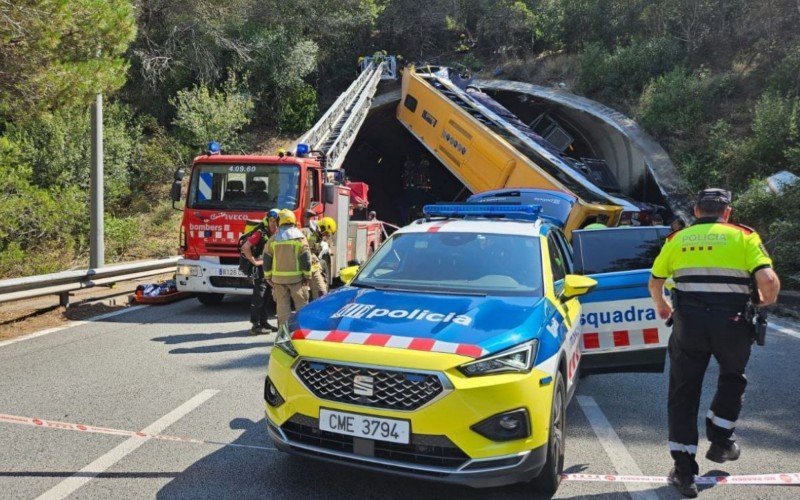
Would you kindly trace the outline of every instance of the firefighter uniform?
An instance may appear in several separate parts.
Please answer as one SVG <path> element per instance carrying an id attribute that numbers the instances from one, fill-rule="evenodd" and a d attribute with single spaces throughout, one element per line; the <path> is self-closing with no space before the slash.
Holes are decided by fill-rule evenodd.
<path id="1" fill-rule="evenodd" d="M 321 262 L 319 256 L 321 252 L 321 242 L 322 238 L 313 230 L 307 228 L 304 229 L 311 252 L 311 276 L 309 285 L 310 287 L 310 296 L 311 300 L 315 300 L 328 293 L 328 289 L 322 269 Z"/>
<path id="2" fill-rule="evenodd" d="M 308 294 L 304 282 L 311 278 L 311 257 L 308 243 L 304 235 L 295 225 L 294 214 L 289 210 L 281 212 L 279 231 L 269 241 L 265 248 L 264 259 L 265 278 L 272 282 L 277 312 L 278 327 L 283 326 L 291 312 L 293 302 L 296 310 L 302 309 L 308 302 Z"/>
<path id="3" fill-rule="evenodd" d="M 743 315 L 755 285 L 752 277 L 757 270 L 773 265 L 758 234 L 750 228 L 715 218 L 698 218 L 694 224 L 670 235 L 653 265 L 652 274 L 655 279 L 674 279 L 672 298 L 674 309 L 672 317 L 674 324 L 668 347 L 670 362 L 668 404 L 669 448 L 675 463 L 675 470 L 690 477 L 699 472 L 695 458 L 698 443 L 697 418 L 703 378 L 711 356 L 717 360 L 720 368 L 716 394 L 706 415 L 707 437 L 712 444 L 727 448 L 733 446 L 734 432 L 747 382 L 744 372 L 751 350 L 753 326 Z"/>
<path id="4" fill-rule="evenodd" d="M 312 257 L 312 272 L 310 283 L 311 301 L 328 294 L 328 286 L 325 275 L 322 271 L 321 259 L 323 255 L 329 252 L 329 245 L 327 238 L 335 234 L 337 227 L 336 222 L 330 217 L 324 217 L 319 221 L 312 221 L 311 227 L 303 230 L 307 237 L 310 247 Z"/>

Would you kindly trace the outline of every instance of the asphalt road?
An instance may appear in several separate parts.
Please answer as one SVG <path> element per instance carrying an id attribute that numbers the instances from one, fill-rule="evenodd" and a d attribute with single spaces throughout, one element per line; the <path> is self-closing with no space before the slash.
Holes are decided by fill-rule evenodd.
<path id="1" fill-rule="evenodd" d="M 271 447 L 265 431 L 262 396 L 263 379 L 273 337 L 248 335 L 246 299 L 234 298 L 215 308 L 204 307 L 193 299 L 162 307 L 148 307 L 38 337 L 0 346 L 0 413 L 187 437 L 216 442 Z M 481 498 L 536 498 L 526 485 L 484 491 L 390 477 L 289 456 L 273 450 L 140 439 L 0 423 L 0 497 L 5 498 L 191 498 L 393 498 L 402 499 Z M 671 463 L 666 447 L 666 374 L 622 374 L 586 377 L 568 411 L 566 472 L 666 475 Z M 738 433 L 744 451 L 739 461 L 721 466 L 701 460 L 701 473 L 753 474 L 800 471 L 800 334 L 796 325 L 790 325 L 785 334 L 770 330 L 766 348 L 755 348 L 749 367 L 750 384 Z M 631 485 L 632 492 L 620 483 L 564 482 L 556 498 L 679 498 L 667 485 Z M 701 498 L 799 498 L 800 488 L 789 486 L 744 486 L 720 485 L 702 490 Z M 713 361 L 705 386 L 701 415 L 707 409 L 717 374 Z M 703 456 L 708 444 L 701 442 L 699 456 Z"/>

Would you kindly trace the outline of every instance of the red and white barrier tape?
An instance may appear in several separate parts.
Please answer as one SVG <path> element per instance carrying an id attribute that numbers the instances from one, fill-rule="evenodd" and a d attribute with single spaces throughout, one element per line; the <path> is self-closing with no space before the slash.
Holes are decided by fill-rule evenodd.
<path id="1" fill-rule="evenodd" d="M 779 474 L 743 475 L 719 476 L 695 476 L 695 483 L 699 485 L 704 484 L 716 485 L 733 484 L 787 485 L 800 485 L 800 473 L 783 473 Z M 602 482 L 639 483 L 668 483 L 667 478 L 662 476 L 607 475 L 599 474 L 562 474 L 563 479 L 569 481 Z"/>
<path id="2" fill-rule="evenodd" d="M 202 440 L 186 437 L 155 434 L 94 426 L 90 425 L 70 423 L 34 418 L 2 414 L 0 414 L 0 422 L 37 427 L 80 432 L 152 439 L 166 441 L 227 446 L 254 449 L 274 451 L 275 449 L 271 447 L 230 443 Z"/>
<path id="3" fill-rule="evenodd" d="M 219 442 L 186 437 L 155 434 L 94 426 L 3 414 L 0 414 L 0 423 L 16 424 L 42 428 L 131 437 L 136 437 L 166 441 L 236 447 L 256 450 L 275 451 L 272 447 Z M 800 473 L 782 473 L 774 474 L 727 476 L 698 476 L 694 479 L 696 484 L 709 484 L 713 485 L 732 484 L 789 485 L 800 485 Z M 662 476 L 608 475 L 595 474 L 566 473 L 561 475 L 565 481 L 640 483 L 650 483 L 663 484 L 667 483 L 667 478 Z"/>

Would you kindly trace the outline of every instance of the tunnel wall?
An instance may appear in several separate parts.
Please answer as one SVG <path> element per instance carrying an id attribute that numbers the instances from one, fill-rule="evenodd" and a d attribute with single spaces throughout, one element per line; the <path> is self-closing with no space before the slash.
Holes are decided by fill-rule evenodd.
<path id="1" fill-rule="evenodd" d="M 567 118 L 594 146 L 598 157 L 606 160 L 625 191 L 637 199 L 635 190 L 645 176 L 652 177 L 665 201 L 673 212 L 687 220 L 692 205 L 688 188 L 664 149 L 638 126 L 634 120 L 598 102 L 564 91 L 521 82 L 498 80 L 478 80 L 475 84 L 487 91 L 503 91 L 529 95 L 558 107 L 559 113 Z M 397 102 L 401 96 L 400 90 L 396 89 L 376 96 L 371 105 L 374 110 Z"/>

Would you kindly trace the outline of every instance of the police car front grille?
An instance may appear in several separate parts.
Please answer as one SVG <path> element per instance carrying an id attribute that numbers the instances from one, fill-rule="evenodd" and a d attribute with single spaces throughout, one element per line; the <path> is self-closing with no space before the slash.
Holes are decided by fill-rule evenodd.
<path id="1" fill-rule="evenodd" d="M 446 436 L 411 434 L 411 444 L 401 444 L 378 441 L 374 441 L 373 457 L 410 464 L 451 468 L 456 469 L 468 461 L 469 457 L 451 441 Z M 320 430 L 316 419 L 296 414 L 280 427 L 290 442 L 308 445 L 333 451 L 354 454 L 354 441 L 353 437 Z"/>
<path id="2" fill-rule="evenodd" d="M 313 394 L 321 399 L 384 409 L 409 411 L 418 409 L 431 401 L 444 392 L 444 386 L 436 374 L 383 369 L 305 360 L 301 360 L 296 369 L 297 376 Z M 372 377 L 372 395 L 355 394 L 355 379 L 357 375 Z"/>

